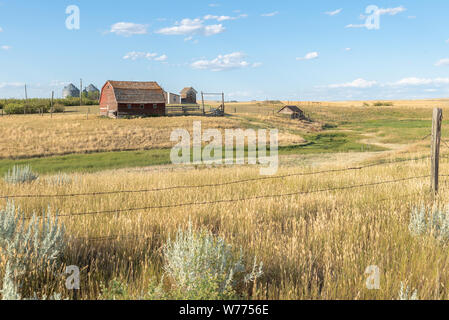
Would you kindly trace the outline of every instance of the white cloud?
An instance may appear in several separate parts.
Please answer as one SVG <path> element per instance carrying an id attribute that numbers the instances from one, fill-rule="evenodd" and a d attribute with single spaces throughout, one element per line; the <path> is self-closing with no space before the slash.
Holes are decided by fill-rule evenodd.
<path id="1" fill-rule="evenodd" d="M 3 28 L 1 26 L 0 28 L 0 32 L 3 32 Z"/>
<path id="2" fill-rule="evenodd" d="M 214 35 L 219 34 L 225 31 L 225 28 L 220 24 L 218 25 L 209 25 L 204 27 L 204 35 L 206 36 L 210 36 Z"/>
<path id="3" fill-rule="evenodd" d="M 202 34 L 206 36 L 209 36 L 221 33 L 225 31 L 225 29 L 222 24 L 210 25 L 205 25 L 204 20 L 200 19 L 190 19 L 186 18 L 180 22 L 176 22 L 174 26 L 160 29 L 155 33 L 166 35 L 185 35 Z"/>
<path id="4" fill-rule="evenodd" d="M 337 15 L 342 12 L 343 9 L 339 8 L 341 9 L 338 9 L 334 11 L 325 12 L 326 15 L 333 16 Z"/>
<path id="5" fill-rule="evenodd" d="M 2 45 L 1 48 L 3 50 L 8 50 L 12 49 L 12 47 L 7 45 Z"/>
<path id="6" fill-rule="evenodd" d="M 350 47 L 346 48 L 345 47 L 345 51 L 349 51 L 348 52 L 352 50 L 352 48 L 348 48 Z"/>
<path id="7" fill-rule="evenodd" d="M 311 53 L 307 53 L 304 57 L 299 57 L 295 59 L 299 61 L 304 60 L 310 60 L 317 59 L 319 57 L 319 53 L 317 52 L 309 52 Z"/>
<path id="8" fill-rule="evenodd" d="M 345 28 L 365 28 L 366 26 L 366 24 L 348 24 L 350 25 L 346 25 Z"/>
<path id="9" fill-rule="evenodd" d="M 393 16 L 403 12 L 407 10 L 405 7 L 401 6 L 400 7 L 390 8 L 381 8 L 378 10 L 378 14 L 382 15 L 386 14 L 391 15 Z"/>
<path id="10" fill-rule="evenodd" d="M 185 42 L 190 42 L 194 44 L 200 43 L 199 42 L 199 40 L 198 39 L 194 39 L 194 37 L 193 36 L 189 36 L 185 38 L 184 39 Z"/>
<path id="11" fill-rule="evenodd" d="M 16 82 L 0 82 L 0 88 L 15 87 L 20 87 L 24 86 L 24 83 Z"/>
<path id="12" fill-rule="evenodd" d="M 240 15 L 235 17 L 227 16 L 206 15 L 204 18 L 204 20 L 216 20 L 219 22 L 221 22 L 231 20 L 236 20 L 241 18 L 245 18 L 249 16 L 246 14 L 242 14 Z"/>
<path id="13" fill-rule="evenodd" d="M 255 68 L 259 67 L 263 65 L 261 62 L 255 62 L 257 63 L 253 63 L 252 66 L 254 68 Z"/>
<path id="14" fill-rule="evenodd" d="M 123 58 L 125 60 L 130 60 L 135 61 L 139 59 L 143 59 L 159 61 L 165 61 L 169 58 L 164 54 L 159 56 L 157 53 L 143 52 L 137 52 L 133 51 L 126 54 Z"/>
<path id="15" fill-rule="evenodd" d="M 448 40 L 447 38 L 446 43 L 449 43 L 449 39 Z"/>
<path id="16" fill-rule="evenodd" d="M 261 66 L 257 63 L 251 64 L 245 60 L 246 55 L 241 52 L 235 52 L 233 53 L 224 55 L 220 55 L 216 58 L 212 60 L 205 60 L 205 59 L 194 62 L 191 65 L 192 68 L 197 69 L 210 70 L 215 72 L 236 69 L 245 68 L 250 66 L 255 67 Z"/>
<path id="17" fill-rule="evenodd" d="M 262 14 L 260 15 L 263 17 L 272 17 L 277 15 L 280 13 L 277 11 L 274 12 Z"/>
<path id="18" fill-rule="evenodd" d="M 125 36 L 139 35 L 146 34 L 148 33 L 146 25 L 132 23 L 126 22 L 120 22 L 111 26 L 111 28 L 110 32 L 118 35 Z"/>
<path id="19" fill-rule="evenodd" d="M 153 59 L 156 61 L 162 61 L 160 62 L 165 61 L 168 59 L 168 56 L 164 54 L 162 55 Z"/>
<path id="20" fill-rule="evenodd" d="M 376 81 L 371 81 L 360 78 L 361 79 L 357 79 L 351 82 L 339 84 L 334 84 L 327 86 L 330 88 L 370 88 L 378 84 Z"/>
<path id="21" fill-rule="evenodd" d="M 334 84 L 327 86 L 329 88 L 353 88 L 364 89 L 371 88 L 376 86 L 381 87 L 404 87 L 427 86 L 431 85 L 436 86 L 441 85 L 445 85 L 449 84 L 449 78 L 428 78 L 408 77 L 395 82 L 384 83 L 380 83 L 376 81 L 371 81 L 360 78 L 348 83 Z"/>
<path id="22" fill-rule="evenodd" d="M 434 85 L 440 85 L 449 84 L 449 78 L 424 78 L 411 77 L 407 78 L 404 78 L 396 82 L 388 84 L 394 86 L 413 86 Z"/>
<path id="23" fill-rule="evenodd" d="M 50 87 L 61 87 L 65 86 L 69 84 L 69 82 L 56 80 L 52 80 L 50 83 Z"/>
<path id="24" fill-rule="evenodd" d="M 435 66 L 448 66 L 449 64 L 449 58 L 446 58 L 442 59 L 437 62 L 436 62 Z"/>

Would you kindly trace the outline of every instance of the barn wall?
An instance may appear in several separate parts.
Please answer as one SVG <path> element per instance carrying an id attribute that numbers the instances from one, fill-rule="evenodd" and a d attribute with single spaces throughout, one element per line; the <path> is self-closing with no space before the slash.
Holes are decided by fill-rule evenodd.
<path id="1" fill-rule="evenodd" d="M 166 110 L 166 103 L 160 103 L 152 104 L 154 103 L 144 104 L 131 104 L 119 103 L 118 106 L 118 110 L 119 116 L 127 115 L 152 116 L 165 116 Z"/>
<path id="2" fill-rule="evenodd" d="M 109 112 L 116 112 L 118 104 L 117 104 L 112 86 L 108 84 L 104 86 L 101 93 L 100 104 L 100 114 L 103 116 L 109 116 L 108 111 L 109 109 Z"/>
<path id="3" fill-rule="evenodd" d="M 293 112 L 289 109 L 285 109 L 279 112 L 281 114 L 286 114 L 290 115 L 294 113 L 295 112 Z"/>
<path id="4" fill-rule="evenodd" d="M 195 93 L 191 92 L 189 92 L 181 99 L 183 104 L 196 104 L 197 102 L 197 98 Z"/>

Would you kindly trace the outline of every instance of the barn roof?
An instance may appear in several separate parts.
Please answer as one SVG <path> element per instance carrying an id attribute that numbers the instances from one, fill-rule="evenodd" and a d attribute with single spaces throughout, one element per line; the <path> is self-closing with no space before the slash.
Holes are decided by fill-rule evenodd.
<path id="1" fill-rule="evenodd" d="M 108 81 L 114 88 L 119 89 L 126 89 L 147 90 L 162 90 L 162 89 L 158 84 L 157 82 L 146 82 L 126 81 Z"/>
<path id="2" fill-rule="evenodd" d="M 145 82 L 123 81 L 108 81 L 114 89 L 115 96 L 118 103 L 165 103 L 165 98 L 163 89 L 159 86 L 157 82 Z"/>
<path id="3" fill-rule="evenodd" d="M 191 90 L 192 90 L 196 93 L 198 92 L 192 87 L 187 87 L 185 88 L 181 91 L 181 94 L 186 94 Z"/>
<path id="4" fill-rule="evenodd" d="M 303 113 L 303 111 L 296 106 L 292 106 L 292 105 L 290 106 L 286 106 L 282 108 L 282 109 L 278 111 L 281 112 L 284 110 L 287 109 L 293 113 Z"/>

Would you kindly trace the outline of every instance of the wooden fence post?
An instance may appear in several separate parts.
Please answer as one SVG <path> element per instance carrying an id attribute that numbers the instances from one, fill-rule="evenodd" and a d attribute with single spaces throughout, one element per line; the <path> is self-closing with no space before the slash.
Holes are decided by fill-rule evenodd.
<path id="1" fill-rule="evenodd" d="M 205 113 L 205 105 L 204 98 L 204 94 L 205 93 L 201 92 L 202 100 L 203 116 Z"/>
<path id="2" fill-rule="evenodd" d="M 433 193 L 436 194 L 438 193 L 439 185 L 439 158 L 441 139 L 441 131 L 442 125 L 443 113 L 442 109 L 436 108 L 433 110 L 432 127 L 432 132 L 431 155 L 431 188 Z"/>
<path id="3" fill-rule="evenodd" d="M 54 91 L 52 91 L 51 100 L 51 106 L 50 111 L 51 117 L 52 119 L 53 114 L 53 110 L 54 106 L 53 108 L 54 100 Z"/>

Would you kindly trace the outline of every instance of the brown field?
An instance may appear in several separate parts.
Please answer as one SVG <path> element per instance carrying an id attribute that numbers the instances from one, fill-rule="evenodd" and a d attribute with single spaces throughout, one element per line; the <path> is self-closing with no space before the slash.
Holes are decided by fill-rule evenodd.
<path id="1" fill-rule="evenodd" d="M 189 116 L 136 119 L 127 120 L 123 119 L 116 120 L 102 118 L 95 114 L 90 114 L 88 120 L 86 114 L 79 112 L 59 114 L 53 116 L 25 115 L 5 116 L 0 119 L 0 158 L 23 158 L 42 157 L 80 153 L 170 148 L 175 144 L 169 140 L 172 131 L 178 128 L 184 128 L 192 132 L 193 121 L 201 121 L 203 129 L 214 128 L 223 131 L 224 129 L 258 127 L 255 123 L 251 123 L 240 117 L 236 116 L 225 118 Z M 305 125 L 297 128 L 302 132 L 289 132 L 288 126 L 298 126 L 297 122 L 286 120 L 281 120 L 286 127 L 281 127 L 279 139 L 280 145 L 300 144 L 305 141 L 300 134 L 311 130 L 316 131 L 321 129 L 320 124 Z M 265 117 L 262 128 L 274 128 Z"/>

